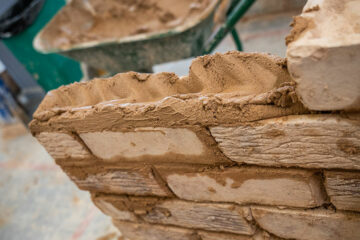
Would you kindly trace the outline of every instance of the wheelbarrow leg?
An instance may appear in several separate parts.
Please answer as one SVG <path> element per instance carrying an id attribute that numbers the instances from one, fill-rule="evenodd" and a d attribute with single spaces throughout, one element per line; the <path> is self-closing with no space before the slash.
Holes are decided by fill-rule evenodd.
<path id="1" fill-rule="evenodd" d="M 231 34 L 234 42 L 238 51 L 243 51 L 243 48 L 242 43 L 240 39 L 237 31 L 235 27 L 231 30 Z"/>

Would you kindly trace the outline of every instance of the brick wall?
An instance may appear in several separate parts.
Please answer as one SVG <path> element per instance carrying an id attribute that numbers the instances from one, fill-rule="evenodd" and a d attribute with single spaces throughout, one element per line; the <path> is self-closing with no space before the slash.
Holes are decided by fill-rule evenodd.
<path id="1" fill-rule="evenodd" d="M 216 163 L 205 157 L 200 162 L 196 156 L 193 162 L 164 157 L 158 164 L 155 160 L 147 162 L 129 161 L 132 150 L 129 143 L 127 153 L 122 153 L 122 140 L 115 137 L 113 141 L 101 139 L 100 146 L 107 142 L 111 145 L 109 151 L 116 152 L 119 158 L 108 163 L 110 153 L 94 155 L 92 148 L 102 149 L 95 144 L 85 145 L 81 134 L 75 138 L 73 134 L 46 132 L 35 135 L 54 158 L 60 162 L 64 170 L 79 187 L 92 193 L 95 204 L 106 214 L 112 217 L 115 223 L 129 239 L 147 239 L 148 234 L 153 234 L 155 239 L 268 239 L 277 237 L 303 239 L 333 239 L 336 235 L 344 239 L 357 239 L 360 234 L 360 162 L 360 130 L 357 121 L 335 115 L 323 114 L 282 117 L 229 127 L 218 126 L 210 130 L 220 151 L 229 160 Z M 212 148 L 195 135 L 189 135 L 190 130 L 183 128 L 178 131 L 179 137 L 171 138 L 170 128 L 162 133 L 165 139 L 151 145 L 159 148 L 170 149 L 169 144 L 184 154 L 197 155 L 201 149 Z M 142 147 L 144 155 L 151 155 L 142 144 L 143 132 L 139 132 L 139 140 L 135 139 L 138 131 L 134 131 L 131 140 Z M 158 135 L 156 130 L 146 132 L 155 142 Z M 186 139 L 190 140 L 186 144 L 190 150 L 183 146 Z M 134 147 L 134 153 L 139 153 L 139 148 Z M 121 137 L 122 132 L 113 132 Z M 66 166 L 66 160 L 72 164 Z M 124 156 L 128 161 L 121 161 Z"/>
<path id="2" fill-rule="evenodd" d="M 155 103 L 110 104 L 103 102 L 88 106 L 40 109 L 31 125 L 33 134 L 80 189 L 89 191 L 96 206 L 105 214 L 111 217 L 126 239 L 135 240 L 152 240 L 179 239 L 183 240 L 302 239 L 307 240 L 360 239 L 360 115 L 356 113 L 333 114 L 327 113 L 311 114 L 296 101 L 284 105 L 278 100 L 284 97 L 284 86 L 276 86 L 272 90 L 250 96 L 228 98 L 227 94 L 207 95 L 192 95 L 177 97 L 169 97 Z M 174 117 L 172 122 L 165 121 L 169 113 Z M 192 113 L 185 116 L 185 111 Z M 291 93 L 287 87 L 286 94 Z"/>

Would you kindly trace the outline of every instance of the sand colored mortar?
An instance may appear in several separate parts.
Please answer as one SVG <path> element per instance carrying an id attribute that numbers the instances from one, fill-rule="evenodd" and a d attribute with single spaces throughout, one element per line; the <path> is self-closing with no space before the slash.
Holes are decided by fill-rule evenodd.
<path id="1" fill-rule="evenodd" d="M 32 132 L 62 130 L 74 131 L 78 133 L 102 131 L 107 129 L 115 131 L 140 127 L 171 127 L 189 125 L 216 125 L 220 123 L 229 124 L 237 122 L 252 121 L 279 115 L 286 115 L 306 112 L 302 105 L 294 103 L 297 97 L 285 95 L 291 92 L 270 94 L 273 89 L 281 88 L 282 84 L 292 82 L 283 59 L 264 54 L 254 54 L 234 52 L 223 54 L 216 54 L 197 58 L 191 65 L 189 76 L 179 78 L 179 77 L 171 73 L 148 74 L 126 73 L 119 74 L 109 79 L 95 79 L 87 83 L 77 83 L 62 87 L 56 90 L 49 92 L 34 115 L 34 120 L 30 125 Z M 283 93 L 283 107 L 275 106 L 272 98 L 281 98 Z"/>

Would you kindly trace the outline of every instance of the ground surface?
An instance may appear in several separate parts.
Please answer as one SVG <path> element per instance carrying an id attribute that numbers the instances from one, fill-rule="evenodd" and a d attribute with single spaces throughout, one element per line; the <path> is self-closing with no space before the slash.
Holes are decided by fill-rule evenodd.
<path id="1" fill-rule="evenodd" d="M 20 125 L 15 124 L 0 127 L 0 239 L 12 240 L 19 239 L 73 240 L 98 239 L 106 240 L 115 239 L 116 230 L 111 225 L 110 218 L 106 217 L 98 210 L 92 204 L 88 193 L 79 190 L 55 164 L 51 158 L 35 139 Z M 237 26 L 244 44 L 245 52 L 269 52 L 281 56 L 285 56 L 285 48 L 284 37 L 289 33 L 291 18 L 295 13 L 282 14 L 265 16 L 241 23 Z M 180 75 L 187 75 L 191 59 L 178 62 L 160 65 L 155 67 L 155 72 L 164 71 L 175 72 Z M 223 52 L 236 49 L 231 38 L 227 37 L 216 51 Z"/>
<path id="2" fill-rule="evenodd" d="M 90 202 L 90 198 L 87 192 L 79 191 L 76 187 L 53 161 L 47 153 L 27 131 L 21 124 L 11 124 L 13 125 L 3 126 L 0 131 L 0 239 L 41 239 L 58 240 L 69 239 L 73 240 L 94 239 L 116 231 L 112 226 L 109 218 L 105 216 Z"/>

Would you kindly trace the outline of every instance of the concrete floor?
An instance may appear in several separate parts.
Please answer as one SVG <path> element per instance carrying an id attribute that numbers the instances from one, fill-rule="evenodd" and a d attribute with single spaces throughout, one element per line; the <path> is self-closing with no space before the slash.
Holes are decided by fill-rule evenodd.
<path id="1" fill-rule="evenodd" d="M 0 128 L 0 239 L 9 240 L 16 240 L 20 239 L 29 240 L 68 240 L 117 239 L 118 233 L 112 226 L 110 220 L 94 207 L 87 192 L 80 191 L 55 164 L 53 160 L 21 124 L 1 125 Z M 268 52 L 285 57 L 285 50 L 284 37 L 288 34 L 291 18 L 295 13 L 282 14 L 265 16 L 242 22 L 237 25 L 246 52 Z M 181 76 L 187 74 L 191 59 L 164 64 L 155 67 L 155 72 L 164 71 L 174 72 Z M 215 52 L 224 52 L 236 49 L 231 38 L 227 37 Z"/>
<path id="2" fill-rule="evenodd" d="M 112 226 L 109 218 L 104 215 L 92 205 L 88 192 L 79 191 L 55 163 L 39 143 L 31 135 L 23 125 L 17 123 L 0 127 L 0 233 L 0 239 L 8 240 L 17 239 L 30 240 L 34 239 L 59 240 L 77 240 L 96 239 L 116 231 Z"/>

